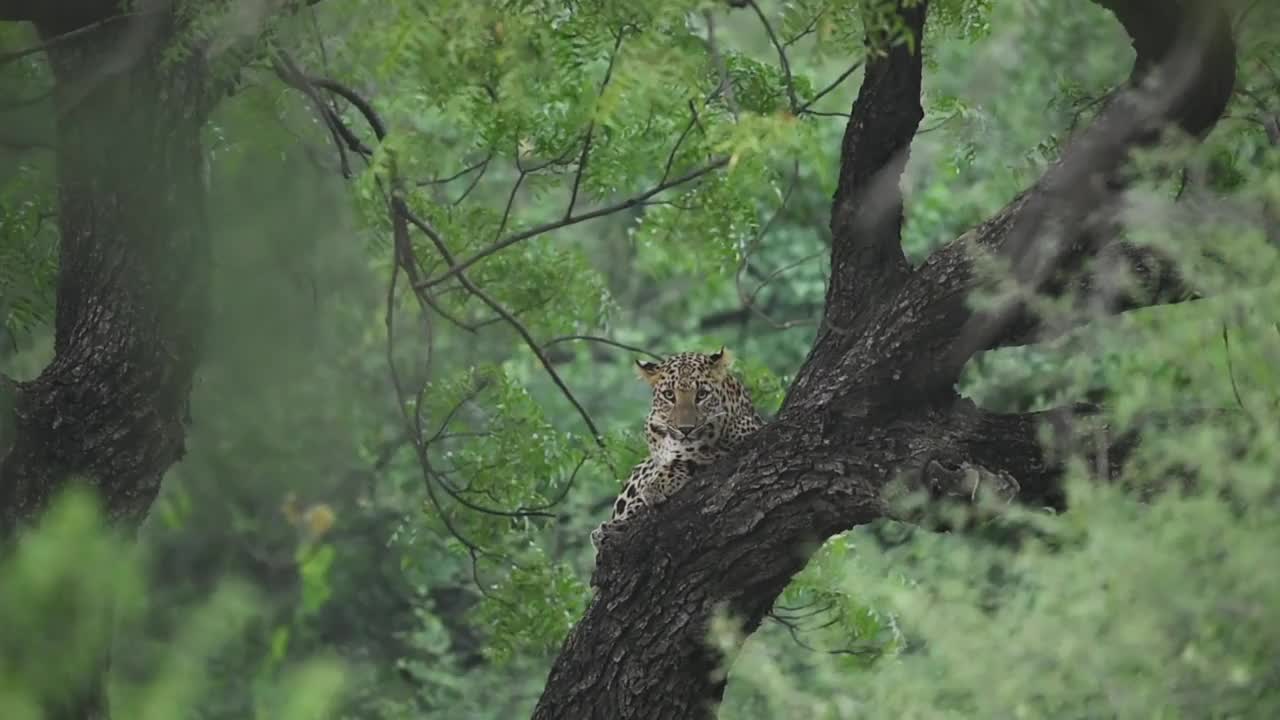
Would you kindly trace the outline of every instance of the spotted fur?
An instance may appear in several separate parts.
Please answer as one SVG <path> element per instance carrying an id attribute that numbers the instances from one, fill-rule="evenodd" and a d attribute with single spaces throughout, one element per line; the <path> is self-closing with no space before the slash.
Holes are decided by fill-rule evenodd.
<path id="1" fill-rule="evenodd" d="M 642 509 L 664 501 L 686 484 L 691 475 L 700 467 L 712 464 L 745 438 L 761 428 L 762 422 L 745 388 L 730 371 L 732 357 L 724 349 L 713 354 L 685 353 L 674 355 L 659 363 L 637 362 L 637 372 L 653 389 L 652 401 L 645 428 L 649 457 L 634 469 L 614 504 L 612 518 L 592 532 L 592 541 L 598 547 L 604 533 L 615 528 Z"/>

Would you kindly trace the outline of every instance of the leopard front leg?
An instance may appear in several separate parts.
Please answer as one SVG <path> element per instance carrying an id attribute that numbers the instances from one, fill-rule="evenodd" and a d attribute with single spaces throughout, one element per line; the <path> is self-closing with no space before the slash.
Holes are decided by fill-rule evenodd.
<path id="1" fill-rule="evenodd" d="M 646 506 L 656 506 L 666 501 L 683 487 L 688 481 L 691 475 L 691 467 L 689 463 L 682 461 L 674 461 L 658 468 L 651 479 L 641 489 L 641 497 Z"/>
<path id="2" fill-rule="evenodd" d="M 617 529 L 628 519 L 648 504 L 648 487 L 656 468 L 656 463 L 650 458 L 634 468 L 623 489 L 614 503 L 611 518 L 593 530 L 590 537 L 593 545 L 598 551 L 607 534 Z"/>

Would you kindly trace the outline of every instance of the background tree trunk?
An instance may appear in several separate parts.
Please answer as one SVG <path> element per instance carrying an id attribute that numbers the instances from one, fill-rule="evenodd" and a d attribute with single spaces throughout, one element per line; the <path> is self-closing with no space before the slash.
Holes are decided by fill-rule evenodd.
<path id="1" fill-rule="evenodd" d="M 108 23 L 68 40 L 54 41 L 67 25 L 39 25 L 56 79 L 60 268 L 56 300 L 55 357 L 36 379 L 15 385 L 13 445 L 0 466 L 0 518 L 6 531 L 36 517 L 69 478 L 81 479 L 99 492 L 113 518 L 135 524 L 150 506 L 165 470 L 182 455 L 187 400 L 197 359 L 198 339 L 206 315 L 209 241 L 205 219 L 200 132 L 208 99 L 199 58 L 167 63 L 162 55 L 173 36 L 169 13 L 153 12 Z"/>
<path id="2" fill-rule="evenodd" d="M 113 520 L 128 531 L 136 528 L 157 495 L 163 473 L 183 455 L 186 411 L 207 310 L 209 239 L 206 223 L 200 130 L 212 100 L 200 52 L 168 56 L 177 30 L 171 6 L 144 5 L 121 16 L 115 2 L 6 3 L 4 18 L 36 21 L 56 82 L 56 142 L 60 246 L 54 357 L 35 380 L 12 384 L 12 446 L 0 465 L 0 537 L 8 538 L 33 521 L 71 481 L 92 485 Z M 104 673 L 69 692 L 54 718 L 107 718 Z"/>

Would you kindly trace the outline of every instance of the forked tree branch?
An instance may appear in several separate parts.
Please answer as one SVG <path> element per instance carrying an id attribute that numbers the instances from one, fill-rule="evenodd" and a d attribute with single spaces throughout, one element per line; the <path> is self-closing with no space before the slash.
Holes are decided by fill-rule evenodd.
<path id="1" fill-rule="evenodd" d="M 1161 123 L 1175 122 L 1195 135 L 1207 129 L 1220 113 L 1234 76 L 1234 46 L 1217 9 L 1202 4 L 1135 0 L 1111 3 L 1140 50 L 1139 79 L 1162 77 L 1166 82 L 1115 98 L 1087 136 L 1043 180 L 987 223 L 932 256 L 918 271 L 908 270 L 899 244 L 900 195 L 896 190 L 900 164 L 919 119 L 919 57 L 894 50 L 870 65 L 846 135 L 832 225 L 836 235 L 827 319 L 778 416 L 723 462 L 701 471 L 686 488 L 608 537 L 597 557 L 595 598 L 564 644 L 534 715 L 535 720 L 567 718 L 711 718 L 724 691 L 724 657 L 707 643 L 713 619 L 727 613 L 749 634 L 757 628 L 787 584 L 821 543 L 834 534 L 897 513 L 895 489 L 915 489 L 965 502 L 980 499 L 986 490 L 1033 505 L 1061 505 L 1062 456 L 1040 443 L 1040 430 L 1048 422 L 1064 445 L 1076 446 L 1078 408 L 1013 415 L 988 413 L 957 397 L 951 385 L 959 365 L 948 364 L 969 333 L 967 295 L 977 284 L 974 249 L 993 249 L 1037 271 L 1077 266 L 1107 245 L 1123 256 L 1110 211 L 1095 221 L 1096 208 L 1111 209 L 1119 170 L 1129 149 L 1157 138 Z M 1097 417 L 1089 418 L 1103 475 L 1111 475 L 1135 446 L 1136 437 L 1115 438 Z M 1041 256 L 1049 220 L 1072 231 L 1059 252 Z M 877 182 L 887 191 L 880 215 L 867 213 L 867 189 Z M 1204 30 L 1191 45 L 1168 38 L 1169 28 Z M 1005 322 L 979 346 L 998 340 L 1011 324 Z M 1181 18 L 1170 24 L 1165 15 L 1176 10 Z M 911 26 L 923 28 L 923 10 Z"/>
<path id="2" fill-rule="evenodd" d="M 910 269 L 901 247 L 902 195 L 898 185 L 907 160 L 909 147 L 924 113 L 920 101 L 922 74 L 922 47 L 928 3 L 898 0 L 898 13 L 906 32 L 916 39 L 914 43 L 901 42 L 886 48 L 887 38 L 873 31 L 866 40 L 868 58 L 864 78 L 843 138 L 839 181 L 833 201 L 831 224 L 833 240 L 831 277 L 827 297 L 827 319 L 842 326 L 852 323 L 856 316 L 903 281 Z"/>
<path id="3" fill-rule="evenodd" d="M 566 227 L 622 211 L 640 205 L 650 198 L 667 190 L 688 183 L 728 164 L 727 156 L 713 160 L 678 177 L 663 181 L 647 190 L 606 206 L 566 218 L 546 223 L 508 235 L 452 266 L 435 277 L 423 281 L 421 287 L 433 287 L 466 270 L 479 261 L 517 243 Z"/>
<path id="4" fill-rule="evenodd" d="M 1033 338 L 1044 323 L 1028 309 L 1027 299 L 1038 294 L 1090 286 L 1093 280 L 1063 280 L 1063 274 L 1080 268 L 1110 244 L 1154 285 L 1106 304 L 1111 311 L 1133 306 L 1128 300 L 1168 297 L 1170 287 L 1181 283 L 1171 265 L 1150 251 L 1118 245 L 1124 181 L 1121 174 L 1132 149 L 1156 142 L 1168 126 L 1176 126 L 1194 137 L 1208 132 L 1225 109 L 1235 79 L 1235 49 L 1227 13 L 1212 2 L 1190 2 L 1172 6 L 1159 0 L 1109 2 L 1132 35 L 1138 53 L 1131 82 L 1112 96 L 1097 119 L 1032 188 L 1019 195 L 995 217 L 933 255 L 912 278 L 902 294 L 911 299 L 901 307 L 919 320 L 911 329 L 890 320 L 884 334 L 904 339 L 901 347 L 911 346 L 910 336 L 931 338 L 927 354 L 913 348 L 909 374 L 916 380 L 936 385 L 952 383 L 974 352 Z M 969 296 L 984 280 L 975 263 L 982 254 L 990 255 L 1011 274 L 1013 286 L 989 308 L 974 313 Z M 1186 288 L 1175 288 L 1174 296 L 1190 294 Z M 1142 18 L 1151 18 L 1151 26 L 1142 25 Z"/>

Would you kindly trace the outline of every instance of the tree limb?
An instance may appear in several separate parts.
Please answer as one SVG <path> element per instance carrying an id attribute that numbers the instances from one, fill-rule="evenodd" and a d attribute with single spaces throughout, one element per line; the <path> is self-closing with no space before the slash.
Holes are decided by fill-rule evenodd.
<path id="1" fill-rule="evenodd" d="M 902 339 L 901 349 L 911 345 L 911 338 L 929 338 L 930 350 L 921 356 L 914 348 L 909 373 L 919 381 L 949 385 L 972 355 L 984 349 L 1022 340 L 1034 333 L 1039 321 L 1027 312 L 1026 298 L 1053 289 L 1061 271 L 1079 267 L 1117 236 L 1121 172 L 1132 148 L 1155 143 L 1164 127 L 1175 124 L 1196 137 L 1207 132 L 1227 106 L 1235 76 L 1235 50 L 1227 14 L 1213 3 L 1189 2 L 1176 7 L 1157 0 L 1120 0 L 1100 3 L 1113 8 L 1132 35 L 1138 54 L 1130 84 L 1113 95 L 1094 123 L 1030 189 L 1022 193 L 994 217 L 935 254 L 912 276 L 900 297 L 907 298 L 896 308 L 919 320 L 910 331 L 900 322 L 889 321 L 884 334 Z M 969 294 L 983 281 L 975 267 L 975 256 L 988 252 L 1009 266 L 1015 287 L 992 308 L 975 313 L 968 305 Z M 1146 266 L 1151 280 L 1168 281 L 1170 268 L 1149 256 Z M 1148 27 L 1141 18 L 1154 18 Z"/>
<path id="2" fill-rule="evenodd" d="M 1105 246 L 1128 258 L 1116 240 L 1114 222 L 1092 220 L 1097 207 L 1111 209 L 1110 198 L 1127 150 L 1157 138 L 1160 124 L 1174 121 L 1191 133 L 1205 132 L 1220 113 L 1234 73 L 1234 45 L 1218 10 L 1207 5 L 1179 4 L 1178 30 L 1200 30 L 1200 43 L 1160 43 L 1161 18 L 1150 28 L 1132 28 L 1138 9 L 1155 17 L 1170 11 L 1169 2 L 1113 1 L 1142 56 L 1134 75 L 1167 79 L 1163 86 L 1141 86 L 1112 100 L 1092 129 L 1041 181 L 986 223 L 934 255 L 916 272 L 908 269 L 900 247 L 901 198 L 895 187 L 908 143 L 919 121 L 919 56 L 896 47 L 870 64 L 844 140 L 840 182 L 833 209 L 833 266 L 823 327 L 778 416 L 722 462 L 705 469 L 661 506 L 640 514 L 601 546 L 592 585 L 600 588 L 554 664 L 533 718 L 700 719 L 713 717 L 724 688 L 724 658 L 706 642 L 714 618 L 728 613 L 747 634 L 755 630 L 814 549 L 833 534 L 898 513 L 897 492 L 915 490 L 964 502 L 977 502 L 986 491 L 1037 506 L 1062 504 L 1063 449 L 1080 449 L 1080 437 L 1099 438 L 1083 449 L 1099 457 L 1100 476 L 1111 477 L 1138 443 L 1135 435 L 1117 437 L 1096 417 L 1082 419 L 1078 407 L 1026 414 L 993 414 L 957 397 L 952 386 L 963 359 L 953 355 L 969 336 L 967 296 L 977 283 L 973 252 L 992 249 L 1033 270 L 1075 266 Z M 1047 218 L 1075 231 L 1048 260 L 1039 252 Z M 899 5 L 912 28 L 923 29 L 923 16 Z M 1038 441 L 1046 423 L 1059 441 L 1047 448 Z M 877 182 L 893 189 L 878 200 L 867 192 Z M 1164 276 L 1152 259 L 1150 277 Z"/>
<path id="3" fill-rule="evenodd" d="M 921 47 L 928 4 L 899 0 L 897 12 L 906 30 L 916 39 L 914 44 L 901 43 L 885 49 L 883 36 L 870 33 L 866 39 L 868 59 L 863 81 L 843 137 L 839 181 L 833 201 L 831 221 L 833 240 L 831 277 L 827 293 L 828 316 L 846 324 L 903 281 L 910 269 L 901 248 L 902 198 L 898 184 L 907 160 L 908 150 L 923 114 L 920 102 L 922 67 Z"/>
<path id="4" fill-rule="evenodd" d="M 895 488 L 929 491 L 930 495 L 974 503 L 987 491 L 975 479 L 1016 476 L 1017 482 L 996 488 L 998 495 L 1040 505 L 1060 490 L 1061 466 L 1044 456 L 1035 434 L 1049 413 L 997 416 L 962 403 L 945 411 L 915 413 L 891 423 L 875 423 L 842 414 L 843 409 L 807 402 L 785 411 L 729 458 L 697 475 L 689 490 L 675 494 L 658 512 L 645 513 L 602 548 L 592 584 L 600 588 L 582 621 L 573 629 L 552 672 L 534 720 L 557 718 L 710 718 L 723 691 L 722 658 L 705 643 L 712 619 L 723 612 L 736 619 L 748 634 L 758 627 L 791 577 L 804 566 L 811 552 L 829 536 L 895 513 Z M 1014 433 L 1012 450 L 1000 451 L 1004 438 L 993 431 Z"/>

